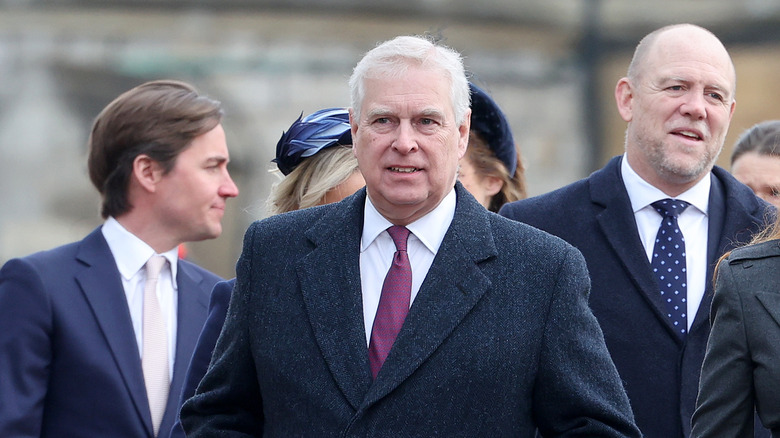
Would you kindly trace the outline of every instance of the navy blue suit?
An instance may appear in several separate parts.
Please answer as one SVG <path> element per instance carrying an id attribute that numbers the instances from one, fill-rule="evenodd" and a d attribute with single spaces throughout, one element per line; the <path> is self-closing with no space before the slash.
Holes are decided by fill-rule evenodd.
<path id="1" fill-rule="evenodd" d="M 119 437 L 136 438 L 153 436 L 152 426 L 138 348 L 120 275 L 106 241 L 98 228 L 81 241 L 7 262 L 0 271 L 0 416 L 0 437 Z M 175 418 L 184 375 L 206 315 L 209 293 L 220 277 L 181 259 L 176 279 L 178 286 L 178 333 L 173 377 L 167 408 L 160 427 L 160 437 L 167 437 Z"/>
<path id="2" fill-rule="evenodd" d="M 196 388 L 207 371 L 215 345 L 225 321 L 230 300 L 231 293 L 235 283 L 235 279 L 217 283 L 212 291 L 208 309 L 208 315 L 196 345 L 188 368 L 185 376 L 180 399 L 180 405 L 195 394 Z M 171 432 L 171 438 L 184 438 L 185 435 L 177 414 L 177 419 Z"/>
<path id="3" fill-rule="evenodd" d="M 608 348 L 625 385 L 638 425 L 646 437 L 655 438 L 687 437 L 690 433 L 690 420 L 694 410 L 701 367 L 709 333 L 708 312 L 712 298 L 711 281 L 707 281 L 707 289 L 685 341 L 675 334 L 670 319 L 666 317 L 658 286 L 640 239 L 635 219 L 620 171 L 621 157 L 615 157 L 603 168 L 587 178 L 547 194 L 505 205 L 499 214 L 536 227 L 562 238 L 580 250 L 586 259 L 591 279 L 592 289 L 590 304 L 603 330 Z M 745 242 L 760 228 L 771 208 L 721 168 L 715 167 L 710 175 L 712 183 L 709 201 L 708 278 L 712 278 L 714 265 L 720 256 L 740 241 Z"/>
<path id="4" fill-rule="evenodd" d="M 279 215 L 254 223 L 247 231 L 226 321 L 207 373 L 180 413 L 189 438 L 221 436 L 402 437 L 406 436 L 533 437 L 537 427 L 546 436 L 638 437 L 628 402 L 607 351 L 598 324 L 587 305 L 588 280 L 583 256 L 562 240 L 489 212 L 458 184 L 455 216 L 398 336 L 375 381 L 371 377 L 363 318 L 359 258 L 365 188 L 340 202 Z"/>

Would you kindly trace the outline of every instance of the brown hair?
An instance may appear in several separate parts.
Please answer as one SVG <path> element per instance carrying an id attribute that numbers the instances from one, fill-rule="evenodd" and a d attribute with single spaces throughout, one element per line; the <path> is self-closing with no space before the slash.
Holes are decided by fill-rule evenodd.
<path id="1" fill-rule="evenodd" d="M 732 165 L 742 155 L 749 152 L 755 152 L 761 155 L 780 156 L 780 120 L 769 120 L 757 124 L 748 129 L 741 134 L 734 146 L 730 160 Z"/>
<path id="2" fill-rule="evenodd" d="M 469 141 L 466 153 L 467 158 L 480 178 L 491 176 L 499 178 L 503 183 L 501 190 L 491 197 L 488 207 L 490 211 L 497 212 L 506 203 L 526 198 L 526 187 L 524 175 L 524 167 L 518 150 L 517 153 L 517 166 L 514 176 L 510 176 L 509 172 L 505 164 L 498 158 L 478 132 L 471 130 L 469 136 Z"/>
<path id="3" fill-rule="evenodd" d="M 102 196 L 101 216 L 120 216 L 133 208 L 128 198 L 128 188 L 134 160 L 138 156 L 143 154 L 162 165 L 165 174 L 173 169 L 177 157 L 197 137 L 210 131 L 220 123 L 223 113 L 220 102 L 201 95 L 188 83 L 170 80 L 161 80 L 144 83 L 122 94 L 105 107 L 94 121 L 88 143 L 89 152 L 88 165 L 90 179 Z"/>

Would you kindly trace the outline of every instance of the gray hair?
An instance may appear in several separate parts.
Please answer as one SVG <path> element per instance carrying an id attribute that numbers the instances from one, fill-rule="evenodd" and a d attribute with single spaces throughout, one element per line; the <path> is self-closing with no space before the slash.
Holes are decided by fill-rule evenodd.
<path id="1" fill-rule="evenodd" d="M 470 93 L 461 54 L 453 49 L 435 42 L 432 38 L 423 36 L 400 36 L 382 43 L 368 52 L 358 63 L 354 69 L 349 81 L 351 96 L 351 103 L 355 116 L 359 119 L 361 112 L 361 105 L 365 94 L 364 83 L 365 78 L 392 77 L 397 77 L 401 75 L 411 66 L 418 66 L 433 70 L 441 70 L 450 81 L 451 88 L 450 95 L 457 125 L 461 125 L 470 106 Z"/>

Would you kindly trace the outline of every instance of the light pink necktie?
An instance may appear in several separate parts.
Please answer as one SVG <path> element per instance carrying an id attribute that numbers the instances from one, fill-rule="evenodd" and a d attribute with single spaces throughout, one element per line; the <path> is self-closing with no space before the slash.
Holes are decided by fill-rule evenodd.
<path id="1" fill-rule="evenodd" d="M 159 274 L 167 260 L 163 256 L 154 255 L 146 263 L 147 276 L 144 288 L 143 321 L 143 342 L 142 365 L 148 399 L 155 436 L 157 436 L 162 418 L 164 414 L 169 393 L 168 338 L 165 323 L 156 293 Z"/>
<path id="2" fill-rule="evenodd" d="M 396 248 L 391 266 L 384 281 L 377 312 L 373 324 L 369 346 L 369 358 L 372 375 L 376 378 L 398 334 L 409 311 L 412 280 L 412 273 L 407 251 L 407 240 L 410 232 L 407 228 L 400 226 L 392 226 L 387 230 L 394 241 Z"/>

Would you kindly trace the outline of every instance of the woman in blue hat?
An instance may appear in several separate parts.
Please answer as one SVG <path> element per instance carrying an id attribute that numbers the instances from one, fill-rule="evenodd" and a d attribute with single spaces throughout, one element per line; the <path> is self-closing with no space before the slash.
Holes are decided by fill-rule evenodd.
<path id="1" fill-rule="evenodd" d="M 471 127 L 466 155 L 460 161 L 459 179 L 465 188 L 484 206 L 495 213 L 506 203 L 525 198 L 526 192 L 523 166 L 506 117 L 489 95 L 470 82 L 472 104 Z"/>

